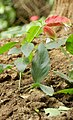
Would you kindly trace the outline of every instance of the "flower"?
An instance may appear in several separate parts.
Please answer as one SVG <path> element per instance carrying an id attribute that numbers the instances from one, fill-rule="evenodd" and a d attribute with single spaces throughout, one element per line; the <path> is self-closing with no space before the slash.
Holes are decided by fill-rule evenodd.
<path id="1" fill-rule="evenodd" d="M 48 26 L 44 26 L 43 29 L 44 33 L 48 35 L 50 38 L 55 39 L 56 38 L 56 34 L 54 30 L 53 30 Z"/>
<path id="2" fill-rule="evenodd" d="M 63 26 L 61 25 L 71 26 L 71 22 L 70 19 L 66 18 L 68 17 L 61 16 L 55 15 L 57 16 L 52 16 L 46 19 L 45 21 L 46 25 L 50 27 L 55 26 Z"/>
<path id="3" fill-rule="evenodd" d="M 39 16 L 31 16 L 30 19 L 30 21 L 35 21 L 39 19 Z"/>

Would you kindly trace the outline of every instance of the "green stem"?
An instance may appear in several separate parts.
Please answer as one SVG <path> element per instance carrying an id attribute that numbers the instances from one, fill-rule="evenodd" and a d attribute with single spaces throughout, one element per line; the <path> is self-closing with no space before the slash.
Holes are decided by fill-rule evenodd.
<path id="1" fill-rule="evenodd" d="M 22 73 L 21 71 L 19 74 L 19 91 L 21 86 L 21 85 Z"/>
<path id="2" fill-rule="evenodd" d="M 60 47 L 61 51 L 63 52 L 65 56 L 69 59 L 69 55 L 65 49 L 61 46 Z"/>
<path id="3" fill-rule="evenodd" d="M 69 59 L 71 65 L 72 63 L 72 62 L 69 55 L 65 49 L 61 46 L 60 48 L 62 52 L 63 52 L 67 59 Z"/>
<path id="4" fill-rule="evenodd" d="M 61 50 L 69 61 L 71 66 L 72 66 L 72 62 L 69 55 L 65 49 L 61 46 L 60 48 Z M 68 68 L 67 71 L 69 72 Z"/>
<path id="5" fill-rule="evenodd" d="M 40 87 L 40 83 L 39 83 L 35 82 L 37 83 L 32 84 L 31 88 Z"/>

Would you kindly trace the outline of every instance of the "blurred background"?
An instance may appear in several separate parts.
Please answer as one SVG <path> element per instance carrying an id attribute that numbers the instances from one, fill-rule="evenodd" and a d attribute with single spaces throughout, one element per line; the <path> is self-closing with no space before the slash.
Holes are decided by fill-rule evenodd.
<path id="1" fill-rule="evenodd" d="M 53 4 L 54 0 L 0 0 L 0 39 L 8 38 L 17 37 L 24 35 L 24 34 L 26 31 L 26 25 L 28 25 L 27 27 L 28 29 L 31 25 L 27 23 L 31 23 L 30 18 L 33 16 L 38 16 L 40 20 L 41 18 L 45 19 L 50 13 L 50 12 L 52 9 Z"/>
<path id="2" fill-rule="evenodd" d="M 3 31 L 7 29 L 8 27 L 13 26 L 26 24 L 30 22 L 30 19 L 29 19 L 31 16 L 38 15 L 40 19 L 42 16 L 46 17 L 48 16 L 52 8 L 53 4 L 53 1 L 55 0 L 0 0 L 0 31 Z"/>

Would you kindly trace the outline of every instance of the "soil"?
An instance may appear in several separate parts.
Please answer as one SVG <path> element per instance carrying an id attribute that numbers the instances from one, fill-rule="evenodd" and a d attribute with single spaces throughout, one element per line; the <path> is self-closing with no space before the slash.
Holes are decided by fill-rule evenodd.
<path id="1" fill-rule="evenodd" d="M 17 71 L 15 67 L 10 70 L 5 70 L 0 76 L 0 120 L 55 120 L 73 120 L 73 95 L 63 94 L 58 94 L 51 97 L 44 94 L 41 90 L 36 88 L 34 89 L 28 90 L 29 86 L 33 83 L 33 80 L 31 76 L 30 69 L 28 66 L 26 70 L 25 70 L 23 74 L 21 86 L 21 90 L 19 92 L 18 86 L 19 76 Z M 49 51 L 51 62 L 51 70 L 49 74 L 42 83 L 43 84 L 50 86 L 52 85 L 55 91 L 62 90 L 60 89 L 68 88 L 69 86 L 64 79 L 63 79 L 58 76 L 54 75 L 53 70 L 58 70 L 64 73 L 67 73 L 67 69 L 68 70 L 73 66 L 70 66 L 69 61 L 66 57 L 61 51 L 60 49 L 54 49 L 51 51 Z M 70 110 L 65 112 L 58 116 L 54 117 L 50 117 L 44 113 L 44 108 L 57 108 L 60 106 L 65 106 L 71 108 Z M 0 55 L 0 63 L 6 63 L 4 64 L 11 63 L 16 59 L 16 58 L 22 56 L 20 55 L 9 55 L 8 57 L 7 53 L 2 54 L 4 55 Z M 15 38 L 3 40 L 0 41 L 0 45 L 2 45 L 6 42 L 11 41 L 15 41 L 23 39 L 23 37 L 21 38 Z M 71 57 L 70 55 L 71 60 L 73 59 L 72 55 Z M 36 111 L 39 110 L 39 112 Z"/>

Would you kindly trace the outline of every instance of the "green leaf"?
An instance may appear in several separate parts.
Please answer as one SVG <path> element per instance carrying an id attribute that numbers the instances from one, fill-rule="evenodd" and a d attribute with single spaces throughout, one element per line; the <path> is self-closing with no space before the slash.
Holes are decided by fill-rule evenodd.
<path id="1" fill-rule="evenodd" d="M 33 21 L 26 25 L 26 31 L 27 31 L 33 26 L 40 26 L 41 27 L 46 23 L 44 22 L 45 18 L 42 18 L 36 21 Z"/>
<path id="2" fill-rule="evenodd" d="M 40 87 L 43 92 L 47 94 L 45 95 L 53 96 L 54 92 L 54 91 L 53 87 L 51 87 L 44 85 L 40 84 Z"/>
<path id="3" fill-rule="evenodd" d="M 73 79 L 73 70 L 72 70 L 68 72 L 68 74 L 69 78 Z"/>
<path id="4" fill-rule="evenodd" d="M 59 39 L 56 41 L 52 41 L 46 44 L 46 48 L 49 49 L 51 49 L 58 48 L 66 43 L 66 39 Z"/>
<path id="5" fill-rule="evenodd" d="M 11 69 L 13 65 L 7 64 L 1 64 L 3 65 L 3 69 Z"/>
<path id="6" fill-rule="evenodd" d="M 55 94 L 60 93 L 69 94 L 73 94 L 73 88 L 68 88 L 70 89 L 66 89 L 60 90 L 56 92 L 55 93 Z"/>
<path id="7" fill-rule="evenodd" d="M 0 64 L 0 74 L 4 71 L 3 66 L 4 65 Z"/>
<path id="8" fill-rule="evenodd" d="M 68 38 L 66 42 L 66 50 L 72 54 L 73 54 L 73 34 L 71 34 Z"/>
<path id="9" fill-rule="evenodd" d="M 34 44 L 32 43 L 24 43 L 26 44 L 22 45 L 21 50 L 26 57 L 28 57 L 32 51 L 34 47 Z"/>
<path id="10" fill-rule="evenodd" d="M 41 32 L 41 27 L 39 26 L 32 26 L 27 32 L 26 37 L 22 42 L 23 45 L 25 42 L 31 42 L 35 37 L 39 37 L 38 36 Z"/>
<path id="11" fill-rule="evenodd" d="M 7 30 L 8 31 L 4 31 L 0 33 L 0 39 L 9 38 L 23 36 L 21 35 L 25 34 L 26 29 L 26 25 L 22 26 L 9 27 Z M 3 23 L 0 24 L 3 25 Z"/>
<path id="12" fill-rule="evenodd" d="M 57 71 L 55 71 L 53 72 L 62 78 L 66 80 L 71 83 L 73 83 L 73 81 L 70 77 L 66 75 L 61 72 Z"/>
<path id="13" fill-rule="evenodd" d="M 8 64 L 0 64 L 0 74 L 6 69 L 11 69 L 12 67 L 12 65 Z"/>
<path id="14" fill-rule="evenodd" d="M 70 108 L 63 106 L 61 106 L 57 109 L 61 111 L 66 111 L 70 109 Z"/>
<path id="15" fill-rule="evenodd" d="M 60 108 L 48 108 L 44 109 L 45 113 L 45 114 L 49 114 L 49 116 L 57 116 L 64 112 L 68 110 L 70 110 L 70 108 L 63 106 L 58 107 Z"/>
<path id="16" fill-rule="evenodd" d="M 6 44 L 5 44 L 1 47 L 0 48 L 0 54 L 2 54 L 7 51 L 14 46 L 16 46 L 14 45 L 18 43 L 16 42 L 10 42 Z"/>
<path id="17" fill-rule="evenodd" d="M 24 72 L 25 69 L 29 63 L 29 62 L 28 58 L 19 58 L 15 60 L 14 64 L 15 64 L 17 69 L 21 72 Z"/>
<path id="18" fill-rule="evenodd" d="M 13 54 L 17 54 L 21 53 L 21 49 L 16 47 L 14 47 L 10 49 L 8 53 L 8 55 Z"/>
<path id="19" fill-rule="evenodd" d="M 38 47 L 37 51 L 34 58 L 33 57 L 32 64 L 31 73 L 34 81 L 39 83 L 43 80 L 45 80 L 43 79 L 47 76 L 50 69 L 50 59 L 48 55 L 48 52 L 43 43 L 41 43 Z"/>
<path id="20" fill-rule="evenodd" d="M 45 114 L 49 114 L 49 116 L 55 116 L 60 115 L 60 111 L 58 109 L 54 108 L 46 108 L 45 110 L 44 108 Z"/>

